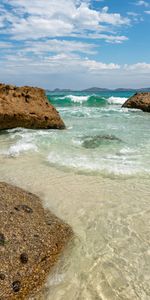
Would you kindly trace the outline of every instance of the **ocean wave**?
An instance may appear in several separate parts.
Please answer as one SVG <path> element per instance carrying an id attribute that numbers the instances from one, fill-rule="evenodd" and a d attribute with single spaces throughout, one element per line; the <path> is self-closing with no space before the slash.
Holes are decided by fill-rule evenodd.
<path id="1" fill-rule="evenodd" d="M 54 97 L 48 96 L 48 98 L 53 105 L 63 107 L 70 106 L 77 106 L 79 105 L 91 107 L 94 106 L 102 106 L 108 104 L 107 101 L 108 100 L 104 97 L 96 95 L 68 95 L 64 96 L 52 96 Z"/>
<path id="2" fill-rule="evenodd" d="M 72 95 L 68 95 L 63 97 L 57 98 L 62 100 L 67 98 L 71 100 L 72 102 L 77 103 L 81 103 L 85 101 L 89 101 L 87 100 L 91 97 L 89 96 L 80 96 Z"/>
<path id="3" fill-rule="evenodd" d="M 124 101 L 127 101 L 128 98 L 124 97 L 118 97 L 111 96 L 111 97 L 107 99 L 109 100 L 107 100 L 109 104 L 122 105 L 126 102 Z"/>
<path id="4" fill-rule="evenodd" d="M 97 107 L 101 106 L 112 105 L 121 105 L 129 98 L 121 97 L 117 97 L 113 96 L 109 97 L 105 97 L 100 95 L 92 94 L 94 95 L 74 95 L 56 96 L 48 96 L 48 98 L 52 104 L 63 107 L 70 106 L 77 106 L 79 105 L 92 107 L 97 106 Z"/>

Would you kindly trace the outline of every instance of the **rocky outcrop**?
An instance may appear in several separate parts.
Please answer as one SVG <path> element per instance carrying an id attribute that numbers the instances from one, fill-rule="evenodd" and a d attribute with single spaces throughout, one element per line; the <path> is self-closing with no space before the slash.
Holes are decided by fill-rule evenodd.
<path id="1" fill-rule="evenodd" d="M 25 86 L 23 87 L 16 87 L 16 86 L 0 84 L 0 129 L 9 129 L 13 128 L 20 127 L 35 129 L 64 129 L 65 127 L 64 123 L 60 117 L 59 114 L 53 106 L 48 102 L 47 98 L 43 89 Z"/>
<path id="2" fill-rule="evenodd" d="M 55 216 L 50 212 L 44 210 L 38 197 L 19 188 L 4 183 L 0 183 L 0 300 L 6 300 L 27 299 L 39 291 L 46 278 L 47 275 L 58 258 L 64 247 L 73 234 L 70 227 Z"/>
<path id="3" fill-rule="evenodd" d="M 137 109 L 139 109 L 146 112 L 150 112 L 150 92 L 144 92 L 142 93 L 137 93 L 131 97 L 124 103 L 122 107 L 132 108 Z"/>

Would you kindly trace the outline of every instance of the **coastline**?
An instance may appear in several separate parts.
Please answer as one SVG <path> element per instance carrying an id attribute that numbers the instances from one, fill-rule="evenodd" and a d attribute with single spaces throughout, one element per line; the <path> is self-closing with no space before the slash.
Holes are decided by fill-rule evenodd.
<path id="1" fill-rule="evenodd" d="M 46 291 L 46 300 L 52 300 L 55 293 L 55 300 L 59 299 L 64 300 L 69 297 L 70 300 L 77 299 L 95 299 L 96 295 L 110 299 L 135 299 L 147 299 L 149 291 L 150 263 L 149 241 L 150 233 L 149 218 L 150 220 L 149 201 L 149 179 L 131 178 L 125 180 L 106 178 L 100 176 L 82 175 L 55 169 L 46 164 L 38 154 L 17 157 L 1 158 L 0 162 L 1 166 L 0 180 L 12 183 L 29 191 L 37 194 L 43 201 L 44 206 L 50 208 L 58 217 L 60 216 L 71 225 L 77 237 L 75 244 L 70 254 L 66 252 L 65 256 L 60 260 L 61 270 L 56 265 L 57 272 L 50 275 Z"/>

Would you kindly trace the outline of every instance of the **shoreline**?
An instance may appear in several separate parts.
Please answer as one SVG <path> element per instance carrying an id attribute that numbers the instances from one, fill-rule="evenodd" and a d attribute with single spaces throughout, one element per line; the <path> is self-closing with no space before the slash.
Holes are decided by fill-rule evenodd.
<path id="1" fill-rule="evenodd" d="M 138 297 L 146 297 L 149 289 L 150 263 L 149 242 L 150 230 L 149 221 L 150 217 L 149 204 L 149 180 L 135 178 L 123 180 L 104 178 L 100 176 L 92 176 L 69 173 L 57 170 L 39 161 L 37 156 L 29 156 L 5 159 L 5 163 L 1 169 L 0 180 L 4 180 L 19 186 L 29 191 L 37 194 L 43 201 L 44 206 L 51 209 L 58 217 L 62 216 L 65 221 L 71 225 L 77 237 L 77 240 L 71 252 L 66 253 L 65 257 L 60 260 L 56 273 L 51 274 L 48 280 L 46 291 L 47 297 L 43 300 L 52 300 L 55 293 L 55 299 L 65 300 L 68 296 L 70 300 L 77 299 L 90 299 L 91 295 L 97 295 L 112 300 L 118 295 L 123 299 L 138 299 Z M 140 284 L 140 292 L 138 288 Z"/>

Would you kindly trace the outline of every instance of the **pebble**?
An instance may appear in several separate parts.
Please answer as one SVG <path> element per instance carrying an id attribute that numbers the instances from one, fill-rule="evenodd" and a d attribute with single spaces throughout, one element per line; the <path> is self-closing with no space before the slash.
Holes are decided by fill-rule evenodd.
<path id="1" fill-rule="evenodd" d="M 20 291 L 21 286 L 21 282 L 19 281 L 14 281 L 12 284 L 13 291 L 16 293 Z"/>
<path id="2" fill-rule="evenodd" d="M 26 264 L 28 261 L 28 255 L 26 253 L 22 253 L 20 256 L 20 261 L 24 264 Z"/>
<path id="3" fill-rule="evenodd" d="M 23 210 L 28 213 L 33 213 L 32 207 L 31 209 L 29 206 L 28 206 L 24 204 L 20 205 L 19 205 L 15 207 L 15 211 L 16 209 L 18 211 Z"/>
<path id="4" fill-rule="evenodd" d="M 1 273 L 0 274 L 0 280 L 4 280 L 5 278 L 5 274 Z"/>

